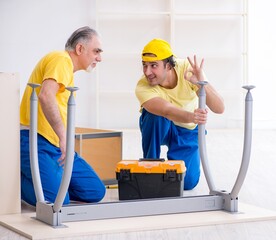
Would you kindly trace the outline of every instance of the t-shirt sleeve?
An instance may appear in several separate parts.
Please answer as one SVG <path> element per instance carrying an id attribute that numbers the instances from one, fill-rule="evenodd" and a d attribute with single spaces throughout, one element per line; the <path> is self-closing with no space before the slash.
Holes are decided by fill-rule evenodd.
<path id="1" fill-rule="evenodd" d="M 45 67 L 45 69 L 44 73 L 43 80 L 51 78 L 51 79 L 55 79 L 58 84 L 62 85 L 61 90 L 63 89 L 70 84 L 71 80 L 72 71 L 71 66 L 72 65 L 68 60 L 68 59 L 61 56 L 58 56 L 51 60 Z"/>
<path id="2" fill-rule="evenodd" d="M 156 89 L 152 87 L 147 84 L 145 84 L 143 80 L 140 80 L 137 85 L 136 88 L 135 92 L 136 96 L 140 103 L 140 107 L 141 106 L 147 101 L 155 97 L 160 97 L 160 95 Z"/>

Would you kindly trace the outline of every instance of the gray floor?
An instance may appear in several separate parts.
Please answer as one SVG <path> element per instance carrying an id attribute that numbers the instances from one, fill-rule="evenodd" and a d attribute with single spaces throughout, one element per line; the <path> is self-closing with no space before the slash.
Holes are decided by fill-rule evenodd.
<path id="1" fill-rule="evenodd" d="M 275 172 L 276 162 L 276 129 L 270 130 L 265 130 L 253 129 L 253 136 L 251 162 L 249 168 L 247 177 L 239 195 L 239 198 L 241 202 L 276 211 L 276 186 L 276 176 Z M 141 233 L 125 233 L 96 238 L 92 239 L 158 239 L 184 239 L 185 236 L 189 239 L 276 239 L 276 221 L 268 221 L 266 222 L 250 223 L 246 225 L 240 224 L 233 224 L 213 226 L 197 227 L 190 229 L 173 229 L 161 231 L 149 231 Z M 239 168 L 242 154 L 243 136 L 243 130 L 239 129 L 229 129 L 223 130 L 209 129 L 207 137 L 207 146 L 208 156 L 215 184 L 218 189 L 231 190 L 236 178 Z M 141 138 L 138 130 L 128 130 L 123 132 L 123 159 L 137 159 L 143 156 L 140 145 Z M 207 185 L 203 174 L 198 185 L 190 194 L 203 194 L 208 193 Z M 26 239 L 18 235 L 0 226 L 0 239 Z M 166 148 L 162 148 L 162 157 L 166 157 Z"/>

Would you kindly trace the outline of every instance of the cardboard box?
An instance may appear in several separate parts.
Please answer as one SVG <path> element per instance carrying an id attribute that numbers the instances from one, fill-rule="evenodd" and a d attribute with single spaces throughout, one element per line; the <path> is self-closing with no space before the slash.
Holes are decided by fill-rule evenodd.
<path id="1" fill-rule="evenodd" d="M 186 170 L 185 166 L 184 161 L 180 160 L 164 160 L 160 161 L 152 160 L 148 161 L 130 160 L 125 160 L 117 163 L 116 174 L 116 179 L 118 180 L 119 200 L 143 199 L 148 198 L 152 198 L 175 197 L 183 195 L 184 178 Z"/>
<path id="2" fill-rule="evenodd" d="M 112 184 L 117 183 L 115 171 L 117 163 L 122 160 L 122 132 L 113 131 L 109 130 L 96 129 L 86 128 L 76 128 L 75 141 L 75 151 L 79 153 L 92 167 L 103 181 L 106 184 Z"/>

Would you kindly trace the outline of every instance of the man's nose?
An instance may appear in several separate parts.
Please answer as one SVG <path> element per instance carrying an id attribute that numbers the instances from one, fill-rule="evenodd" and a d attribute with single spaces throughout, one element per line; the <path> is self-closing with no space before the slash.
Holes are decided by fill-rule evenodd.
<path id="1" fill-rule="evenodd" d="M 145 72 L 144 72 L 146 76 L 150 75 L 152 72 L 150 67 L 146 67 L 145 70 Z"/>
<path id="2" fill-rule="evenodd" d="M 102 58 L 101 54 L 98 54 L 97 58 L 96 56 L 96 61 L 99 62 L 103 61 L 102 60 Z"/>

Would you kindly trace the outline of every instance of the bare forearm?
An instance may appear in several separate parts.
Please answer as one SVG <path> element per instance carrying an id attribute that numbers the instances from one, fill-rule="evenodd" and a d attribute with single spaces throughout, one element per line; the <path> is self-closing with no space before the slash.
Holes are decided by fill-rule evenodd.
<path id="1" fill-rule="evenodd" d="M 176 122 L 189 123 L 202 124 L 206 123 L 207 119 L 207 110 L 205 109 L 197 109 L 193 112 L 186 111 L 182 109 L 174 107 L 173 107 L 165 113 L 164 116 L 165 117 L 171 120 Z"/>
<path id="2" fill-rule="evenodd" d="M 56 101 L 54 98 L 48 96 L 47 99 L 45 96 L 41 96 L 40 94 L 39 99 L 40 103 L 44 114 L 49 123 L 61 141 L 65 139 L 65 129 Z"/>
<path id="3" fill-rule="evenodd" d="M 59 85 L 55 80 L 51 79 L 48 79 L 43 82 L 40 93 L 39 92 L 38 98 L 44 114 L 49 123 L 59 138 L 60 142 L 64 142 L 66 137 L 65 134 L 65 128 L 59 111 L 58 104 L 56 99 L 56 95 L 58 91 L 60 86 Z"/>
<path id="4" fill-rule="evenodd" d="M 223 113 L 225 108 L 224 104 L 224 100 L 223 99 L 217 91 L 213 88 L 211 84 L 207 84 L 206 86 L 205 84 L 206 96 L 206 103 L 208 107 L 209 107 L 212 112 L 221 114 L 222 113 Z"/>
<path id="5" fill-rule="evenodd" d="M 160 98 L 154 98 L 144 103 L 143 106 L 146 110 L 156 115 L 165 117 L 166 118 L 172 121 L 186 123 L 205 123 L 207 119 L 207 111 L 204 109 L 197 109 L 193 112 L 185 111 L 184 109 L 177 107 L 170 103 Z"/>
<path id="6" fill-rule="evenodd" d="M 189 112 L 184 110 L 180 108 L 169 106 L 170 107 L 163 108 L 163 109 L 160 115 L 172 121 L 185 123 L 189 123 L 193 122 L 194 117 L 194 113 L 193 112 Z"/>

